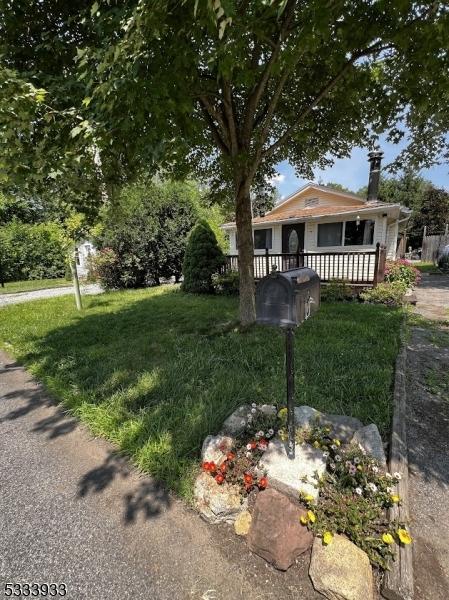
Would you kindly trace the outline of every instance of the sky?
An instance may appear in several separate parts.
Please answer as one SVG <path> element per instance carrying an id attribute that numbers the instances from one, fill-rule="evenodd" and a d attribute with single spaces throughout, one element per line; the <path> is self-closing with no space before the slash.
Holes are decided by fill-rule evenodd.
<path id="1" fill-rule="evenodd" d="M 355 191 L 368 184 L 369 167 L 367 149 L 358 147 L 353 150 L 350 158 L 336 160 L 333 166 L 324 170 L 318 169 L 314 171 L 314 182 L 325 184 L 329 182 L 339 183 L 351 190 Z M 294 169 L 285 161 L 277 165 L 277 174 L 272 181 L 276 186 L 281 198 L 288 196 L 309 181 L 298 177 L 297 178 Z M 438 187 L 443 187 L 449 190 L 449 164 L 442 164 L 429 169 L 421 169 L 420 174 L 431 181 Z M 384 153 L 383 166 L 392 161 L 399 153 L 403 146 L 391 144 L 383 140 L 379 147 Z"/>

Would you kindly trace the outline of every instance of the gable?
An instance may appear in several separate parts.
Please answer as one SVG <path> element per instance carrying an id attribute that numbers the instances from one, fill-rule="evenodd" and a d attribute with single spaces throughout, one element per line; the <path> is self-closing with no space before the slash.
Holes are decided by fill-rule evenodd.
<path id="1" fill-rule="evenodd" d="M 362 198 L 358 198 L 351 194 L 329 189 L 319 186 L 307 185 L 287 199 L 282 202 L 266 215 L 275 216 L 278 211 L 290 211 L 327 206 L 332 207 L 365 206 L 366 202 Z"/>

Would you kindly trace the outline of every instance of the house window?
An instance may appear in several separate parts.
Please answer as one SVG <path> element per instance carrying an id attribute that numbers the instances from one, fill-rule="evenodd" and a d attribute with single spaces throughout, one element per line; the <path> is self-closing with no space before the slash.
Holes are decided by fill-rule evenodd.
<path id="1" fill-rule="evenodd" d="M 361 220 L 357 225 L 357 221 L 347 221 L 345 225 L 344 246 L 366 245 L 372 245 L 374 238 L 374 227 L 375 223 L 374 220 Z"/>
<path id="2" fill-rule="evenodd" d="M 326 223 L 318 224 L 318 247 L 323 247 L 342 246 L 342 238 L 343 222 L 338 222 L 336 223 Z"/>
<path id="3" fill-rule="evenodd" d="M 313 207 L 318 206 L 319 202 L 319 199 L 317 198 L 307 198 L 309 199 L 305 199 L 305 208 Z"/>
<path id="4" fill-rule="evenodd" d="M 272 229 L 271 228 L 267 229 L 254 229 L 254 249 L 272 249 Z"/>

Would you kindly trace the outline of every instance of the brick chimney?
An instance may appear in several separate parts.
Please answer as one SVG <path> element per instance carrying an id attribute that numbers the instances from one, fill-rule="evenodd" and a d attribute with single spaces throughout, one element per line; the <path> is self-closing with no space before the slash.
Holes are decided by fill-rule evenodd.
<path id="1" fill-rule="evenodd" d="M 378 200 L 378 194 L 380 174 L 381 162 L 383 155 L 383 151 L 371 151 L 368 155 L 368 159 L 370 163 L 370 170 L 368 187 L 367 198 L 367 202 L 374 202 Z"/>

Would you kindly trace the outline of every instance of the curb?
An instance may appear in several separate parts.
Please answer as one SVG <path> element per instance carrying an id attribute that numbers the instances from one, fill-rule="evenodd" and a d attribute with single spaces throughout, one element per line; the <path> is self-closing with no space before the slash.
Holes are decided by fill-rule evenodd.
<path id="1" fill-rule="evenodd" d="M 394 396 L 394 407 L 392 425 L 389 468 L 391 472 L 398 472 L 402 474 L 401 480 L 397 484 L 395 492 L 401 497 L 401 504 L 393 506 L 388 513 L 390 521 L 409 522 L 408 471 L 408 451 L 406 431 L 406 360 L 407 356 L 405 322 L 401 329 L 401 344 L 395 367 Z M 386 572 L 381 590 L 382 596 L 388 600 L 414 600 L 413 555 L 412 546 L 398 546 L 397 553 L 390 571 Z"/>

